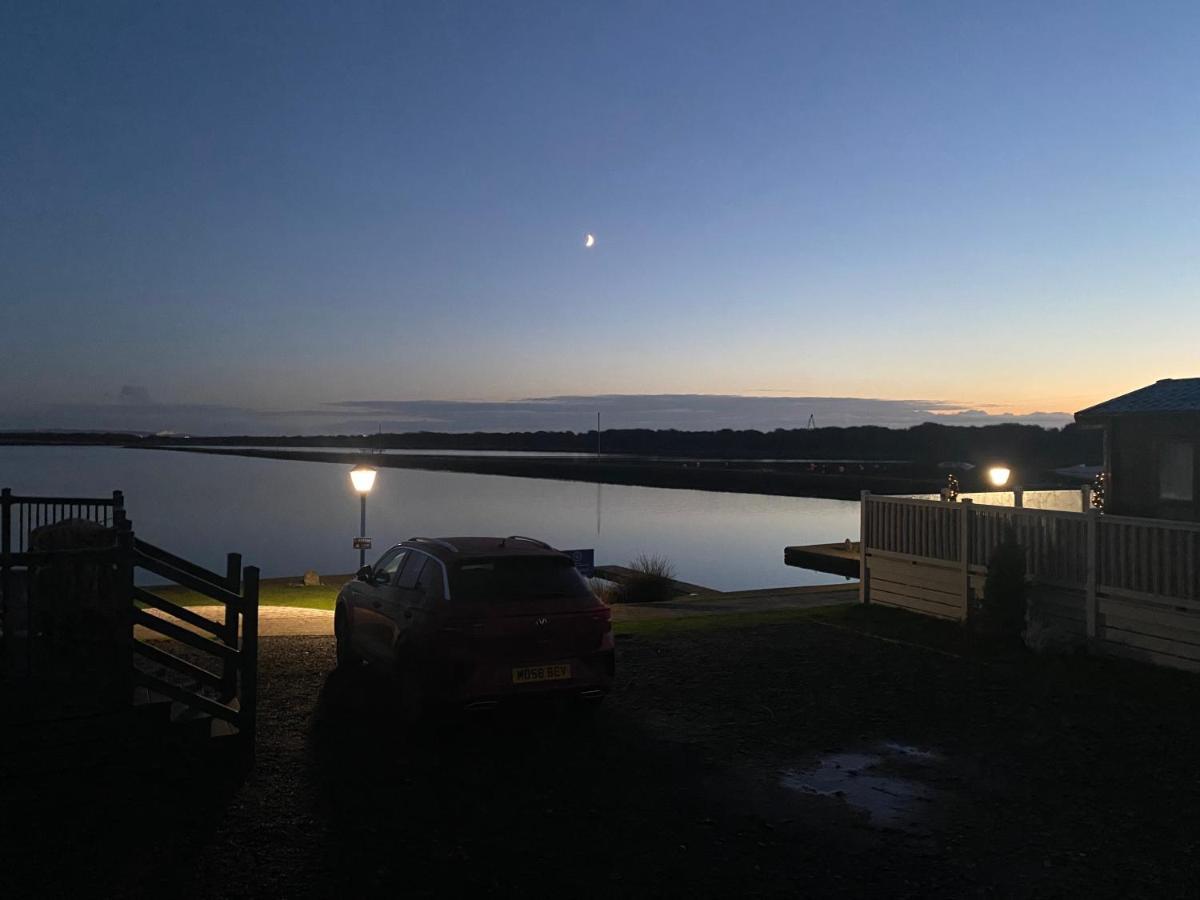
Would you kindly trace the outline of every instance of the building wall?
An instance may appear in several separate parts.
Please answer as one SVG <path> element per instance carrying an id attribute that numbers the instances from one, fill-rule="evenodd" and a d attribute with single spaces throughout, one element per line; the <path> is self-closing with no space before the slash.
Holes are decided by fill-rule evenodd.
<path id="1" fill-rule="evenodd" d="M 1144 416 L 1113 417 L 1106 426 L 1106 469 L 1110 476 L 1105 510 L 1112 514 L 1200 522 L 1200 417 L 1178 415 Z M 1163 499 L 1160 495 L 1160 467 L 1164 445 L 1172 441 L 1180 441 L 1191 444 L 1193 463 L 1191 500 Z"/>

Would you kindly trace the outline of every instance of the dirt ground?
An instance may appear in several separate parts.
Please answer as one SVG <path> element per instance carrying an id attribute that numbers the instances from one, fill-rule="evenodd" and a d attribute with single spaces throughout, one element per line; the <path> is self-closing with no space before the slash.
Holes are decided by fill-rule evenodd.
<path id="1" fill-rule="evenodd" d="M 397 724 L 389 697 L 367 672 L 333 673 L 332 644 L 319 636 L 264 638 L 258 764 L 244 779 L 206 770 L 201 762 L 108 768 L 7 786 L 0 825 L 0 895 L 21 896 L 295 897 L 452 894 L 742 896 L 1198 896 L 1200 836 L 1200 678 L 1130 664 L 1087 659 L 1045 660 L 1008 648 L 973 646 L 956 628 L 901 613 L 849 607 L 773 624 L 715 627 L 715 620 L 688 620 L 675 629 L 618 636 L 618 686 L 593 717 L 542 706 L 467 717 L 439 716 L 413 732 Z"/>

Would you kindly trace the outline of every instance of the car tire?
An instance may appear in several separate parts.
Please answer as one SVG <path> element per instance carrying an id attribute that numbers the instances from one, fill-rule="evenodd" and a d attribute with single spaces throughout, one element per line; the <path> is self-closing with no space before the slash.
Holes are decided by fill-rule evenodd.
<path id="1" fill-rule="evenodd" d="M 335 614 L 335 621 L 334 625 L 336 652 L 336 664 L 338 669 L 353 669 L 362 665 L 362 658 L 353 649 L 348 632 L 347 618 L 344 610 L 339 608 Z"/>

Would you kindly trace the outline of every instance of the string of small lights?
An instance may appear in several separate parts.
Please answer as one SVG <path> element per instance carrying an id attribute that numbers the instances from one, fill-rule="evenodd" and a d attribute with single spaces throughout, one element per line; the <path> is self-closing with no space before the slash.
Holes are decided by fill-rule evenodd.
<path id="1" fill-rule="evenodd" d="M 957 500 L 960 490 L 959 482 L 956 476 L 952 473 L 947 476 L 946 490 L 950 500 Z"/>

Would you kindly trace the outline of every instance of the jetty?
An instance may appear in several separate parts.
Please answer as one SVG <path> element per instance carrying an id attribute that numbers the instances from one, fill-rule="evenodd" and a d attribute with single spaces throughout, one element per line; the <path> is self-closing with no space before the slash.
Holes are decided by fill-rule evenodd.
<path id="1" fill-rule="evenodd" d="M 792 546 L 784 547 L 784 560 L 786 565 L 857 579 L 860 573 L 860 546 L 858 542 L 843 541 L 838 543 Z"/>

